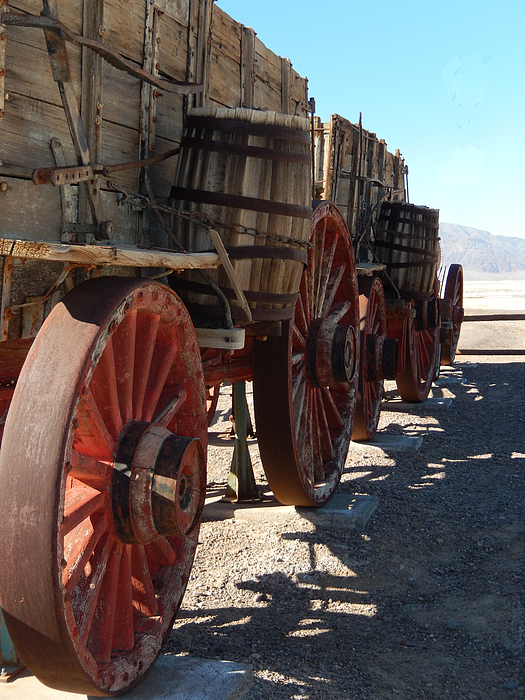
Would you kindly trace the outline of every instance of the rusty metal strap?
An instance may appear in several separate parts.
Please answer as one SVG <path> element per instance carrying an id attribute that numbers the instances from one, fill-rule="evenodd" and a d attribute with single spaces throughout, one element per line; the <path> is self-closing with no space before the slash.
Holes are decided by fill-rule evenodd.
<path id="1" fill-rule="evenodd" d="M 248 301 L 261 303 L 276 304 L 295 305 L 299 297 L 299 294 L 284 294 L 253 291 L 249 291 L 245 290 L 244 293 Z M 173 288 L 181 290 L 209 296 L 217 296 L 212 288 L 208 285 L 177 277 L 172 279 L 171 284 Z M 221 287 L 221 289 L 228 299 L 236 299 L 236 294 L 234 290 L 230 288 Z"/>
<path id="2" fill-rule="evenodd" d="M 286 162 L 296 164 L 309 165 L 311 159 L 309 154 L 288 152 L 290 151 L 272 149 L 253 146 L 247 146 L 208 139 L 203 139 L 184 137 L 181 142 L 181 147 L 188 147 L 200 150 L 225 154 L 264 159 L 268 160 Z"/>
<path id="3" fill-rule="evenodd" d="M 312 215 L 312 211 L 310 207 L 248 197 L 218 192 L 211 192 L 173 186 L 171 190 L 171 199 L 229 207 L 229 208 L 240 209 L 263 212 L 271 214 L 310 219 Z"/>
<path id="4" fill-rule="evenodd" d="M 411 225 L 415 227 L 425 227 L 430 228 L 434 230 L 439 230 L 439 223 L 434 223 L 433 221 L 423 220 L 419 220 L 414 218 L 406 217 L 394 216 L 383 213 L 381 213 L 379 217 L 379 221 L 384 221 L 389 222 L 394 226 L 400 223 L 402 224 L 406 223 Z M 391 231 L 394 233 L 396 231 Z M 434 219 L 437 217 L 433 217 Z"/>
<path id="5" fill-rule="evenodd" d="M 130 75 L 163 90 L 180 94 L 194 94 L 202 92 L 203 88 L 202 84 L 187 83 L 170 79 L 165 79 L 155 76 L 139 67 L 133 62 L 127 59 L 116 50 L 106 44 L 76 34 L 60 21 L 51 17 L 37 16 L 27 13 L 14 12 L 9 8 L 5 8 L 0 14 L 0 24 L 12 26 L 38 28 L 48 31 L 56 32 L 63 40 L 76 45 L 90 49 L 116 68 L 124 71 Z"/>
<path id="6" fill-rule="evenodd" d="M 420 255 L 423 259 L 427 259 L 431 262 L 437 262 L 439 258 L 439 251 L 430 251 L 415 247 L 392 243 L 388 241 L 381 241 L 375 240 L 374 245 L 392 250 L 400 251 Z"/>
<path id="7" fill-rule="evenodd" d="M 278 321 L 292 319 L 295 313 L 295 305 L 284 309 L 252 309 L 252 313 L 253 321 Z M 210 306 L 187 303 L 186 306 L 191 314 L 200 315 L 204 314 L 211 317 L 219 318 L 223 318 L 223 311 L 221 306 Z M 242 308 L 236 306 L 232 306 L 231 311 L 233 319 L 237 321 L 246 322 L 246 315 Z"/>
<path id="8" fill-rule="evenodd" d="M 169 151 L 161 155 L 138 161 L 112 165 L 95 164 L 88 166 L 60 167 L 50 168 L 40 168 L 33 171 L 32 176 L 32 180 L 35 185 L 51 184 L 55 186 L 72 185 L 93 180 L 100 175 L 107 177 L 114 172 L 118 172 L 146 167 L 159 163 L 178 154 L 181 149 L 177 148 Z"/>
<path id="9" fill-rule="evenodd" d="M 408 203 L 396 202 L 389 202 L 388 207 L 393 212 L 409 212 L 413 214 L 420 214 L 428 216 L 438 216 L 439 210 L 425 207 L 421 206 L 416 206 L 412 204 Z"/>
<path id="10" fill-rule="evenodd" d="M 308 253 L 303 250 L 292 248 L 269 246 L 259 246 L 232 246 L 227 248 L 230 259 L 258 259 L 262 258 L 266 259 L 270 258 L 275 259 L 296 261 L 306 265 L 308 264 Z"/>
<path id="11" fill-rule="evenodd" d="M 377 186 L 391 189 L 391 187 L 384 182 L 380 180 L 374 178 L 370 178 L 365 176 L 358 175 L 345 171 L 341 171 L 338 176 L 343 179 L 357 180 L 358 181 L 368 182 Z"/>
<path id="12" fill-rule="evenodd" d="M 309 131 L 266 124 L 254 123 L 241 120 L 228 119 L 224 119 L 212 117 L 189 115 L 186 120 L 185 125 L 186 129 L 201 129 L 205 130 L 254 136 L 310 144 L 310 135 Z"/>

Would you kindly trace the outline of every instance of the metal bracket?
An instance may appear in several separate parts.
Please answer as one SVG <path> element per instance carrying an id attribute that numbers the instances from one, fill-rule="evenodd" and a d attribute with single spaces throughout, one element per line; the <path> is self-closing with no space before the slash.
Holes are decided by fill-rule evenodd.
<path id="1" fill-rule="evenodd" d="M 223 500 L 231 502 L 249 501 L 260 500 L 256 485 L 248 448 L 247 439 L 248 426 L 250 421 L 246 398 L 246 384 L 243 380 L 233 383 L 233 388 L 235 431 L 235 446 L 228 481 L 226 493 Z"/>
<path id="2" fill-rule="evenodd" d="M 25 668 L 17 653 L 6 626 L 2 611 L 0 610 L 0 682 L 7 682 L 11 680 L 24 670 Z"/>

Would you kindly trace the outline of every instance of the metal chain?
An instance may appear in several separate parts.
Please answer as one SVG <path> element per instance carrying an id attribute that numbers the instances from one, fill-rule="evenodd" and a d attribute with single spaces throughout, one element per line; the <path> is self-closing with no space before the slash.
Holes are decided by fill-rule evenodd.
<path id="1" fill-rule="evenodd" d="M 208 214 L 200 212 L 182 210 L 171 206 L 155 203 L 153 203 L 149 197 L 135 193 L 129 193 L 125 191 L 114 181 L 106 181 L 109 187 L 123 196 L 123 201 L 128 204 L 136 211 L 140 211 L 145 209 L 149 209 L 174 215 L 178 218 L 186 220 L 194 224 L 199 225 L 207 229 L 228 229 L 235 233 L 242 235 L 247 235 L 256 238 L 263 238 L 270 241 L 308 249 L 313 248 L 313 244 L 309 241 L 298 241 L 291 238 L 267 232 L 260 231 L 252 227 L 247 227 L 240 224 L 227 224 L 214 221 Z"/>

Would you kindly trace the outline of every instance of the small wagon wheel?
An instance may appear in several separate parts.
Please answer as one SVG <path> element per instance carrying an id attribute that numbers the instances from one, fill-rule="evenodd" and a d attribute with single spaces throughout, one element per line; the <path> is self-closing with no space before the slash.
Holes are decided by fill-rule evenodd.
<path id="1" fill-rule="evenodd" d="M 457 264 L 452 264 L 449 269 L 446 282 L 443 307 L 443 320 L 448 321 L 451 325 L 451 327 L 443 329 L 441 359 L 442 365 L 452 365 L 454 361 L 459 340 L 461 325 L 463 318 L 463 269 L 461 265 Z"/>
<path id="2" fill-rule="evenodd" d="M 360 363 L 358 397 L 352 439 L 357 440 L 370 440 L 376 432 L 380 415 L 385 375 L 383 365 L 385 361 L 397 369 L 397 341 L 386 339 L 387 327 L 384 292 L 380 278 L 367 277 L 359 279 L 360 335 Z M 384 350 L 390 350 L 391 357 L 387 358 Z"/>
<path id="3" fill-rule="evenodd" d="M 7 419 L 0 461 L 0 558 L 0 601 L 13 642 L 30 670 L 44 683 L 54 688 L 92 695 L 110 695 L 124 692 L 145 674 L 158 654 L 182 600 L 195 553 L 205 492 L 206 414 L 202 367 L 195 334 L 184 305 L 171 289 L 142 280 L 108 277 L 92 280 L 74 289 L 53 311 L 35 340 L 21 373 Z"/>
<path id="4" fill-rule="evenodd" d="M 346 459 L 352 428 L 357 394 L 359 338 L 357 332 L 359 317 L 357 281 L 354 257 L 347 228 L 341 213 L 333 204 L 319 205 L 313 214 L 308 265 L 303 275 L 294 320 L 283 322 L 282 335 L 255 343 L 253 356 L 254 404 L 258 439 L 262 462 L 270 486 L 278 500 L 285 504 L 319 506 L 328 500 L 338 485 Z"/>
<path id="5" fill-rule="evenodd" d="M 397 375 L 396 381 L 400 397 L 406 401 L 419 403 L 426 400 L 435 376 L 436 355 L 439 344 L 439 329 L 430 328 L 425 330 L 417 330 L 417 324 L 416 319 L 408 318 L 407 323 L 405 355 L 405 371 Z"/>

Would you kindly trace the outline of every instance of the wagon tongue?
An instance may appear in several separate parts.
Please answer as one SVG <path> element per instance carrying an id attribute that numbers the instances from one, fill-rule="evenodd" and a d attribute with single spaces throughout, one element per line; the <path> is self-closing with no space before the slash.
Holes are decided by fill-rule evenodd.
<path id="1" fill-rule="evenodd" d="M 121 540 L 128 544 L 148 544 L 164 536 L 179 536 L 188 534 L 200 515 L 199 490 L 195 481 L 196 476 L 205 468 L 204 448 L 198 438 L 179 436 L 159 425 L 135 421 L 126 429 L 120 441 L 112 482 L 112 509 L 116 531 Z"/>

